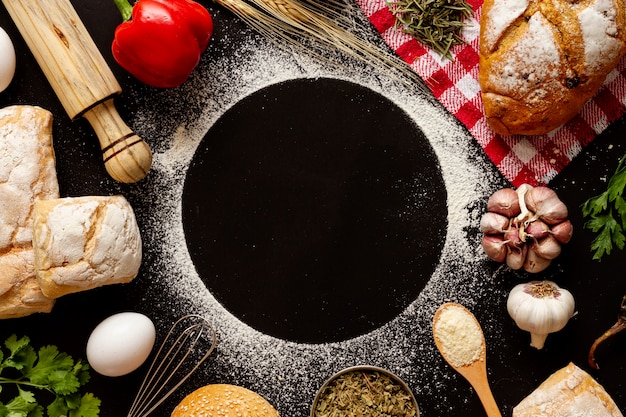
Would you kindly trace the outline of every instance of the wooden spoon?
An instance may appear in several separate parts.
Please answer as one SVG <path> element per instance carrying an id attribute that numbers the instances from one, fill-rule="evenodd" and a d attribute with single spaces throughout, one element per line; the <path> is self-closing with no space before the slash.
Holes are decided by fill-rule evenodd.
<path id="1" fill-rule="evenodd" d="M 488 383 L 486 364 L 486 347 L 483 333 L 480 325 L 473 314 L 468 309 L 461 305 L 456 303 L 444 303 L 436 312 L 433 319 L 433 334 L 436 345 L 443 357 L 449 365 L 465 378 L 475 390 L 486 412 L 488 417 L 501 417 L 501 413 L 496 403 Z M 472 325 L 461 329 L 463 334 L 453 334 L 454 337 L 458 336 L 458 343 L 467 336 L 478 337 L 481 343 L 479 352 L 470 359 L 464 362 L 459 358 L 451 357 L 451 347 L 447 345 L 450 341 L 449 337 L 443 337 L 443 325 L 440 321 L 442 314 L 449 308 L 456 308 L 461 312 L 467 315 L 476 325 L 476 329 L 471 329 Z"/>

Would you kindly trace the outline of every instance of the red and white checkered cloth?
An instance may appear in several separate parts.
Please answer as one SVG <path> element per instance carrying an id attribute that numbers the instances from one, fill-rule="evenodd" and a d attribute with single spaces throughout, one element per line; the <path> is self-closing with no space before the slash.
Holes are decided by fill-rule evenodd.
<path id="1" fill-rule="evenodd" d="M 474 16 L 462 33 L 467 44 L 455 46 L 452 50 L 454 60 L 442 60 L 440 56 L 397 28 L 395 24 L 395 18 L 388 9 L 385 0 L 355 0 L 389 46 L 420 75 L 443 106 L 462 122 L 496 166 L 515 187 L 525 183 L 533 185 L 548 184 L 581 150 L 614 121 L 626 112 L 626 57 L 607 78 L 604 85 L 594 98 L 588 101 L 576 118 L 557 130 L 541 136 L 501 136 L 494 133 L 488 125 L 482 109 L 482 102 L 477 78 L 479 61 L 478 50 L 479 24 L 482 0 L 468 0 L 474 9 Z"/>

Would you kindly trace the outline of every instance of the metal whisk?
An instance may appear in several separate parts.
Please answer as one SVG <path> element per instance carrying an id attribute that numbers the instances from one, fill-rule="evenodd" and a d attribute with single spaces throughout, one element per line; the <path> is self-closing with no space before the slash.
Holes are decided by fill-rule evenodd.
<path id="1" fill-rule="evenodd" d="M 126 417 L 146 417 L 151 413 L 177 389 L 210 355 L 216 345 L 216 332 L 206 319 L 197 315 L 187 315 L 182 317 L 173 324 L 159 348 Z M 198 358 L 199 351 L 202 356 Z"/>

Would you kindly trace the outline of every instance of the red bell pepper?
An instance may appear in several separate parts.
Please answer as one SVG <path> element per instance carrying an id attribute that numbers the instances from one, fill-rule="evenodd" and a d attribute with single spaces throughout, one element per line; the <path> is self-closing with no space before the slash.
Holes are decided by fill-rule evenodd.
<path id="1" fill-rule="evenodd" d="M 176 87 L 185 82 L 199 62 L 201 55 L 206 49 L 213 32 L 213 20 L 208 10 L 198 3 L 191 0 L 138 0 L 132 7 L 128 0 L 114 0 L 125 21 L 116 28 L 111 52 L 118 64 L 142 82 L 153 87 L 164 88 Z"/>

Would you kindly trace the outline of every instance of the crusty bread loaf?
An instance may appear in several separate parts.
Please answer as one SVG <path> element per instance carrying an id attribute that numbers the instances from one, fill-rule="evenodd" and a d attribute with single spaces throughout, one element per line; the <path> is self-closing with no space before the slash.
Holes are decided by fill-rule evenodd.
<path id="1" fill-rule="evenodd" d="M 227 384 L 212 384 L 200 388 L 185 397 L 176 407 L 172 412 L 171 417 L 279 417 L 278 413 L 267 400 L 255 392 L 239 386 Z"/>
<path id="2" fill-rule="evenodd" d="M 549 377 L 534 391 L 513 409 L 513 417 L 578 417 L 582 416 L 597 417 L 623 417 L 617 406 L 604 388 L 587 373 L 571 362 L 565 367 L 557 371 Z"/>
<path id="3" fill-rule="evenodd" d="M 490 126 L 497 133 L 503 135 L 537 135 L 544 134 L 564 124 L 573 118 L 587 101 L 598 91 L 607 76 L 617 65 L 626 52 L 626 0 L 484 0 L 480 22 L 480 55 L 479 76 L 485 115 Z"/>
<path id="4" fill-rule="evenodd" d="M 33 223 L 33 244 L 35 252 L 35 270 L 39 284 L 44 294 L 50 298 L 57 298 L 63 295 L 91 289 L 105 285 L 127 283 L 136 277 L 141 263 L 142 253 L 142 242 L 133 209 L 127 200 L 122 196 L 95 196 L 71 197 L 39 201 L 35 204 Z"/>
<path id="5" fill-rule="evenodd" d="M 35 106 L 17 105 L 0 109 L 0 319 L 20 317 L 39 312 L 50 312 L 55 302 L 44 296 L 37 283 L 34 268 L 34 257 L 32 245 L 32 212 L 35 202 L 41 199 L 58 198 L 59 194 L 54 153 L 52 145 L 52 116 L 49 111 Z"/>

